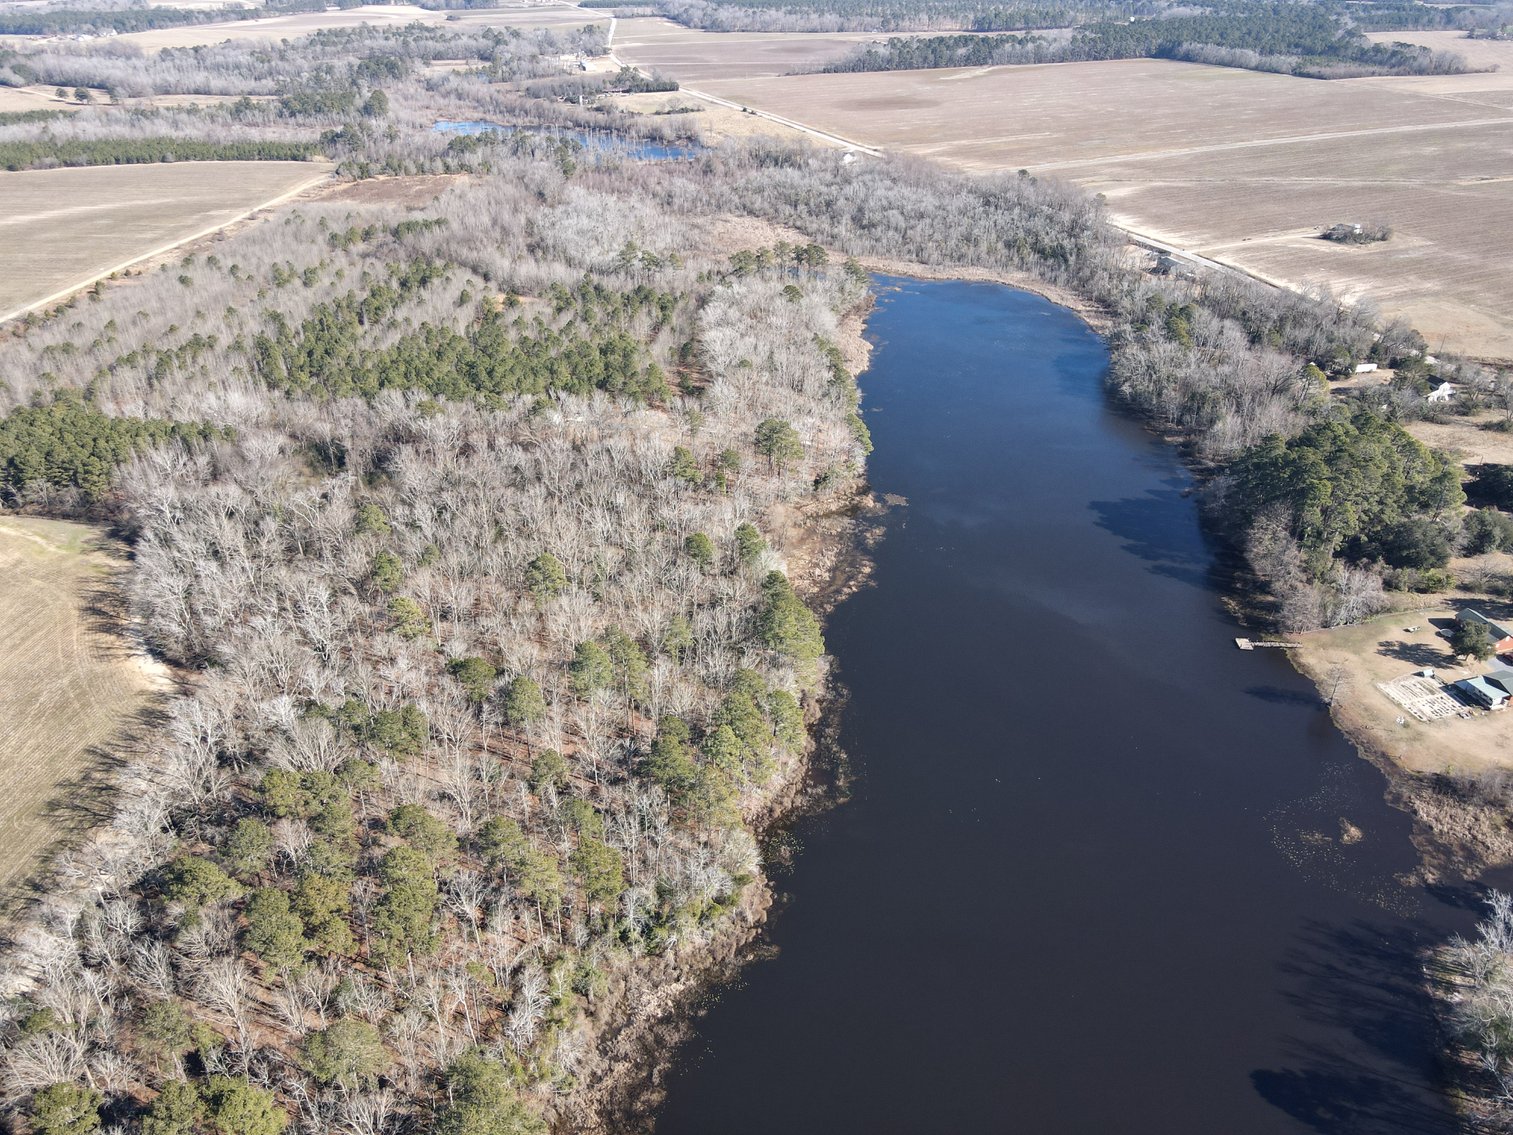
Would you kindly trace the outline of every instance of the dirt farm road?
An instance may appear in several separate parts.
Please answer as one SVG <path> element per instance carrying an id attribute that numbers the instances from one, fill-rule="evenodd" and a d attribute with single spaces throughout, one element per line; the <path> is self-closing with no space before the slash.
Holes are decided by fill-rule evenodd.
<path id="1" fill-rule="evenodd" d="M 215 234 L 269 209 L 273 208 L 333 179 L 334 174 L 328 164 L 320 173 L 304 180 L 274 197 L 204 229 L 173 240 L 92 274 L 87 278 L 71 283 L 47 296 L 0 315 L 1 325 L 35 310 L 45 308 L 131 267 L 167 254 L 182 246 Z"/>

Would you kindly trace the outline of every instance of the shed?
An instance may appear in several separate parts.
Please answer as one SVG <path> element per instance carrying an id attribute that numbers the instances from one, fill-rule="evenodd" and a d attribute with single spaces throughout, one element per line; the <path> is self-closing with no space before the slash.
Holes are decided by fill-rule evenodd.
<path id="1" fill-rule="evenodd" d="M 1368 362 L 1356 364 L 1354 368 L 1354 373 L 1361 374 L 1375 372 L 1378 368 L 1378 364 Z"/>

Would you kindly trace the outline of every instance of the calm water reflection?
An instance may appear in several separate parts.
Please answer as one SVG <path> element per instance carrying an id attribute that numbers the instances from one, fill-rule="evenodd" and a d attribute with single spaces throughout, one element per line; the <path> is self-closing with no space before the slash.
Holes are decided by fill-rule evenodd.
<path id="1" fill-rule="evenodd" d="M 1452 1132 L 1456 1125 L 1435 1090 L 1434 1038 L 1413 955 L 1424 941 L 1470 925 L 1470 892 L 1433 893 L 1395 881 L 1415 865 L 1407 818 L 1383 803 L 1383 779 L 1334 730 L 1311 688 L 1271 653 L 1241 653 L 1209 578 L 1211 561 L 1178 459 L 1104 404 L 1105 348 L 1074 316 L 1038 298 L 994 285 L 881 280 L 872 368 L 863 378 L 876 490 L 908 499 L 888 516 L 873 585 L 838 609 L 827 632 L 851 695 L 841 730 L 857 776 L 850 802 L 799 827 L 796 865 L 779 883 L 792 897 L 770 927 L 778 952 L 716 998 L 671 1082 L 659 1135 L 929 1132 L 1123 1133 Z M 1365 832 L 1358 844 L 1340 841 L 1342 817 Z"/>

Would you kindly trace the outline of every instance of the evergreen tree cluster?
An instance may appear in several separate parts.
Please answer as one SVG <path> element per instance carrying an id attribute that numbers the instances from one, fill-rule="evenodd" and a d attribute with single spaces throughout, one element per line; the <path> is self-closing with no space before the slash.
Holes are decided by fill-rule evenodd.
<path id="1" fill-rule="evenodd" d="M 597 389 L 659 403 L 667 393 L 666 379 L 629 323 L 644 313 L 657 331 L 679 306 L 677 296 L 642 286 L 621 293 L 586 279 L 577 289 L 556 288 L 549 296 L 554 318 L 516 316 L 488 301 L 479 305 L 475 319 L 462 331 L 425 322 L 386 347 L 367 347 L 364 330 L 386 322 L 402 301 L 437 278 L 442 269 L 429 263 L 414 262 L 394 279 L 322 304 L 295 329 L 275 312 L 272 333 L 260 333 L 253 342 L 255 370 L 269 386 L 293 395 L 371 398 L 384 389 L 420 390 L 453 400 L 480 398 L 487 402 L 554 391 L 584 394 Z"/>
<path id="2" fill-rule="evenodd" d="M 43 483 L 54 488 L 76 490 L 84 504 L 94 503 L 107 494 L 118 468 L 137 453 L 171 441 L 196 441 L 224 435 L 224 431 L 208 425 L 149 419 L 110 417 L 76 394 L 64 393 L 47 404 L 21 407 L 0 420 L 0 499 L 14 507 L 29 488 Z"/>
<path id="3" fill-rule="evenodd" d="M 1439 567 L 1449 558 L 1447 524 L 1458 521 L 1464 498 L 1457 468 L 1448 457 L 1421 444 L 1396 423 L 1366 409 L 1350 416 L 1336 414 L 1315 423 L 1290 440 L 1274 436 L 1238 457 L 1230 471 L 1223 499 L 1227 520 L 1247 530 L 1267 510 L 1281 510 L 1304 555 L 1306 566 L 1317 579 L 1331 570 L 1336 557 L 1352 560 L 1381 559 L 1396 567 Z"/>
<path id="4" fill-rule="evenodd" d="M 0 168 L 11 171 L 39 168 L 140 164 L 191 161 L 301 161 L 310 159 L 322 151 L 317 142 L 262 140 L 220 142 L 174 137 L 157 138 L 52 139 L 0 142 Z"/>

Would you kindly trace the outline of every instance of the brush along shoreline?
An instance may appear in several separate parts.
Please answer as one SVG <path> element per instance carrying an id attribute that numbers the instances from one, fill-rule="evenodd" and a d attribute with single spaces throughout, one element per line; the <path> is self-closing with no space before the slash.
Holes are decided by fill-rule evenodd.
<path id="1" fill-rule="evenodd" d="M 763 932 L 778 897 L 765 867 L 706 941 L 675 945 L 650 963 L 620 958 L 608 977 L 608 991 L 589 1008 L 593 1047 L 577 1077 L 578 1088 L 562 1097 L 550 1117 L 554 1130 L 595 1135 L 649 1128 L 665 1095 L 665 1081 L 711 992 L 736 979 L 744 967 L 770 954 Z M 789 573 L 797 591 L 822 620 L 865 584 L 871 573 L 869 550 L 880 533 L 876 523 L 884 508 L 861 479 L 808 503 L 792 521 L 794 541 Z M 770 853 L 779 833 L 806 816 L 844 802 L 843 778 L 834 773 L 845 761 L 835 739 L 847 692 L 832 673 L 807 708 L 804 758 L 787 767 L 757 816 L 748 818 L 761 846 Z M 849 370 L 860 377 L 868 365 L 872 345 L 864 337 L 872 302 L 868 300 L 842 318 L 838 345 Z"/>

